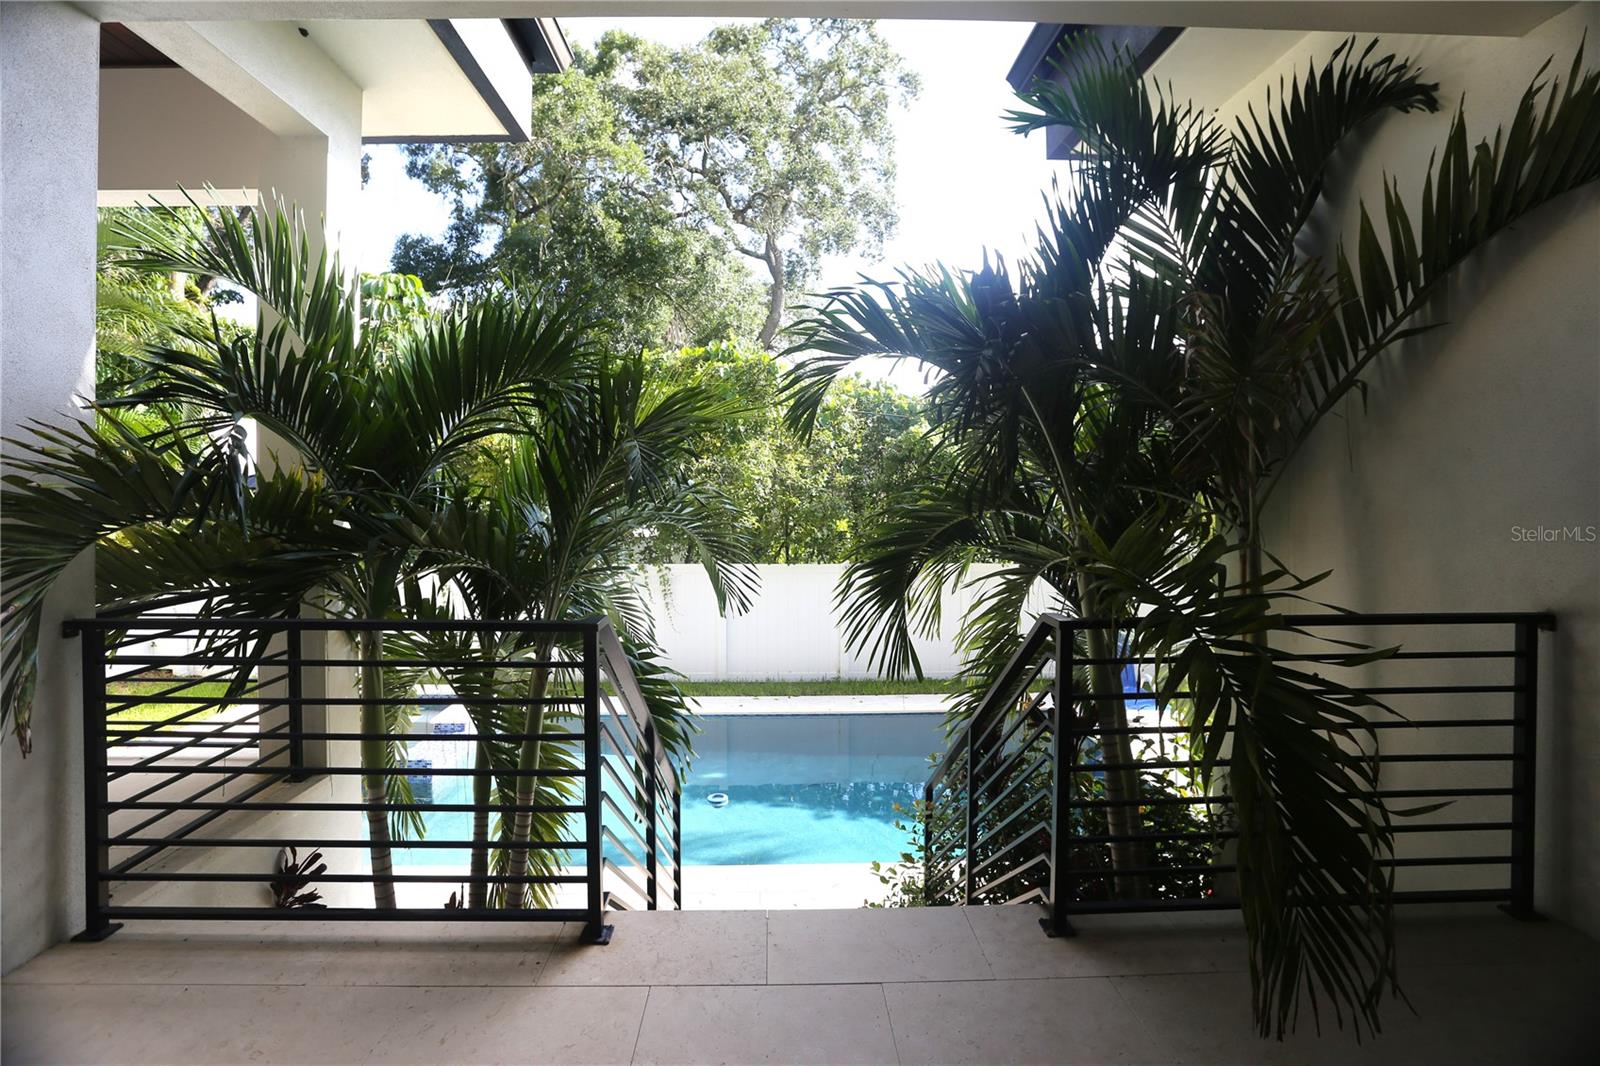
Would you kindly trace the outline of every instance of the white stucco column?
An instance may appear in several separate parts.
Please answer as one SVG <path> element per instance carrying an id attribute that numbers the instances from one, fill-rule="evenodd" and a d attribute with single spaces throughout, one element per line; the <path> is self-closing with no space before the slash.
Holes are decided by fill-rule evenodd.
<path id="1" fill-rule="evenodd" d="M 81 412 L 76 397 L 93 395 L 99 30 L 96 21 L 64 3 L 6 5 L 0 12 L 0 120 L 4 148 L 0 168 L 0 432 L 15 437 L 28 419 L 58 421 Z M 61 618 L 91 614 L 94 605 L 92 564 L 86 559 L 58 588 L 43 626 L 38 687 L 33 709 L 33 754 L 24 759 L 8 729 L 0 756 L 0 968 L 7 973 L 43 949 L 77 931 L 83 920 L 81 705 L 78 643 L 60 638 Z"/>

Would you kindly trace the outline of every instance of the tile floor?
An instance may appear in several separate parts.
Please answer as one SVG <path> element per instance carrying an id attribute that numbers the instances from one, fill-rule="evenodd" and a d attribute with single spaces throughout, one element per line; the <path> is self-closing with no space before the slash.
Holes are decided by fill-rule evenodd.
<path id="1" fill-rule="evenodd" d="M 103 944 L 58 946 L 7 977 L 0 991 L 0 1056 L 4 1062 L 553 1063 L 1555 1063 L 1600 1062 L 1600 946 L 1556 923 L 1519 924 L 1490 911 L 1467 917 L 1409 917 L 1402 927 L 1402 974 L 1415 1014 L 1395 1002 L 1382 1037 L 1358 1046 L 1346 1033 L 1302 1033 L 1283 1045 L 1252 1036 L 1242 941 L 1235 916 L 1114 917 L 1082 920 L 1078 937 L 1052 941 L 1041 934 L 1033 908 L 924 910 L 712 911 L 616 915 L 614 941 L 604 948 L 579 945 L 576 927 L 414 926 L 132 925 Z"/>

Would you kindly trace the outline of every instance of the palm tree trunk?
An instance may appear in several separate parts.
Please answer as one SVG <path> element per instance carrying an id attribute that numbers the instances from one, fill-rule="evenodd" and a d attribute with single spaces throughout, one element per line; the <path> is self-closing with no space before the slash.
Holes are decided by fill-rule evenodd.
<path id="1" fill-rule="evenodd" d="M 493 791 L 493 781 L 485 772 L 490 766 L 487 744 L 481 741 L 475 747 L 475 769 L 480 772 L 473 777 L 473 798 L 472 847 L 469 871 L 472 879 L 468 888 L 468 907 L 474 909 L 487 908 L 488 888 L 487 878 L 489 867 L 487 844 L 490 820 L 489 808 Z"/>
<path id="2" fill-rule="evenodd" d="M 387 774 L 383 773 L 388 760 L 387 719 L 384 704 L 364 702 L 361 709 L 361 732 L 367 736 L 360 743 L 364 786 L 375 906 L 379 909 L 396 909 L 395 882 L 385 879 L 393 874 L 388 812 L 382 808 L 387 801 Z M 367 701 L 383 699 L 382 640 L 378 630 L 362 631 L 359 643 L 362 664 L 360 669 L 362 696 Z"/>
<path id="3" fill-rule="evenodd" d="M 1142 833 L 1142 822 L 1138 805 L 1140 798 L 1140 774 L 1129 765 L 1134 762 L 1125 701 L 1108 696 L 1092 701 L 1099 728 L 1102 762 L 1126 768 L 1104 772 L 1106 797 L 1111 805 L 1106 807 L 1108 834 L 1120 837 L 1139 837 Z M 1121 692 L 1121 672 L 1114 661 L 1114 644 L 1105 630 L 1090 629 L 1086 634 L 1090 658 L 1101 661 L 1091 667 L 1092 686 L 1098 693 L 1111 694 Z M 1142 841 L 1135 839 L 1112 843 L 1111 852 L 1113 870 L 1132 870 L 1148 866 L 1147 850 Z M 1148 880 L 1144 874 L 1119 874 L 1114 879 L 1115 895 L 1123 899 L 1140 899 L 1148 896 Z"/>
<path id="4" fill-rule="evenodd" d="M 542 743 L 537 737 L 543 732 L 546 707 L 543 701 L 547 693 L 549 673 L 548 668 L 540 667 L 532 672 L 529 689 L 529 699 L 523 732 L 526 738 L 521 744 L 517 766 L 519 773 L 515 788 L 515 805 L 521 809 L 533 805 L 538 794 L 539 777 L 528 773 L 539 768 Z M 517 810 L 512 818 L 511 847 L 506 873 L 512 878 L 526 877 L 529 866 L 529 847 L 533 822 L 533 811 Z M 506 909 L 519 909 L 527 904 L 529 886 L 508 881 L 503 894 Z M 548 658 L 551 649 L 545 648 L 539 651 L 540 658 Z"/>

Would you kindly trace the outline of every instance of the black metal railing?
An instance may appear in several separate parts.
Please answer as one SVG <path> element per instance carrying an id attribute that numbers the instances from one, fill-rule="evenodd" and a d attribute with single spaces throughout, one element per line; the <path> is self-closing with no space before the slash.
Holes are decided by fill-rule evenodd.
<path id="1" fill-rule="evenodd" d="M 68 621 L 65 633 L 82 639 L 86 832 L 86 939 L 103 939 L 127 919 L 574 921 L 597 943 L 609 939 L 608 911 L 681 907 L 680 783 L 615 630 L 603 617 L 573 622 L 499 621 L 244 620 L 152 615 Z M 366 693 L 356 679 L 364 666 L 378 666 L 383 690 Z M 378 906 L 379 888 L 396 896 L 392 905 Z M 300 867 L 285 868 L 289 847 Z M 527 832 L 509 832 L 524 815 Z"/>
<path id="2" fill-rule="evenodd" d="M 1153 659 L 1133 657 L 1086 658 L 1082 636 L 1094 631 L 1100 647 L 1123 652 L 1128 646 L 1116 622 L 1046 615 L 1033 627 L 935 768 L 924 790 L 924 896 L 929 904 L 1043 904 L 1051 935 L 1070 933 L 1074 913 L 1235 908 L 1232 800 L 1226 789 L 1227 748 L 1215 760 L 1222 786 L 1207 793 L 1196 783 L 1202 755 L 1188 750 L 1189 726 L 1176 715 L 1182 699 L 1163 712 L 1152 694 Z M 1534 853 L 1539 632 L 1555 628 L 1549 613 L 1298 615 L 1284 618 L 1299 634 L 1277 634 L 1283 656 L 1384 704 L 1367 717 L 1377 740 L 1378 794 L 1392 807 L 1420 807 L 1418 814 L 1394 818 L 1394 854 L 1380 861 L 1394 869 L 1396 902 L 1497 901 L 1516 917 L 1534 916 Z M 1375 661 L 1354 659 L 1323 637 L 1400 650 Z M 1109 700 L 1123 705 L 1125 726 L 1111 726 L 1096 711 Z M 1090 667 L 1109 667 L 1119 683 L 1104 692 L 1106 673 Z"/>

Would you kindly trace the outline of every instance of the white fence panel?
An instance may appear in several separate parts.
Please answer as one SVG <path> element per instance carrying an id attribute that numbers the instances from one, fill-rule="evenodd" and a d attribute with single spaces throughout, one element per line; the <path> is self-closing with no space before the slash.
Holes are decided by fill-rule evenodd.
<path id="1" fill-rule="evenodd" d="M 742 615 L 719 616 L 708 577 L 697 564 L 676 564 L 650 569 L 647 598 L 666 663 L 692 680 L 793 680 L 835 678 L 863 679 L 877 676 L 866 658 L 849 650 L 834 599 L 844 564 L 764 564 L 756 567 L 761 586 L 750 609 Z M 944 591 L 941 631 L 932 638 L 916 638 L 915 645 L 926 676 L 951 677 L 961 669 L 955 639 L 964 611 L 981 592 L 982 575 L 999 567 L 978 567 L 965 585 Z M 1048 605 L 1046 596 L 1037 589 L 1026 606 L 1029 620 Z"/>

